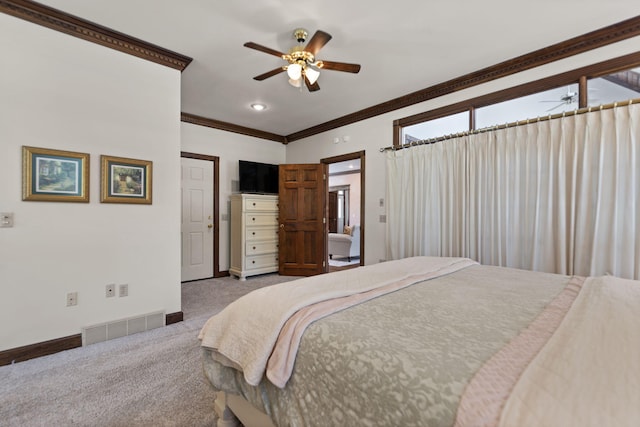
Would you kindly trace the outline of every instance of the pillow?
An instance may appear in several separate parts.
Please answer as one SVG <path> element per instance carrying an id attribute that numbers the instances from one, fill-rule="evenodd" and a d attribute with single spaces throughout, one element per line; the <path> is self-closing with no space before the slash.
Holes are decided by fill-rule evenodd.
<path id="1" fill-rule="evenodd" d="M 353 228 L 350 226 L 344 226 L 343 229 L 343 233 L 351 236 L 353 232 Z"/>

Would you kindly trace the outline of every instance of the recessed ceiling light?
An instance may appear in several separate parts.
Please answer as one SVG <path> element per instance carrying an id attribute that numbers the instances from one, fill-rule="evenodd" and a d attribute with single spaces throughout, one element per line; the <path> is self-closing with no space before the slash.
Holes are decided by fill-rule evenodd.
<path id="1" fill-rule="evenodd" d="M 261 111 L 266 109 L 267 108 L 265 104 L 259 103 L 253 103 L 255 104 L 251 104 L 251 108 L 257 111 Z"/>

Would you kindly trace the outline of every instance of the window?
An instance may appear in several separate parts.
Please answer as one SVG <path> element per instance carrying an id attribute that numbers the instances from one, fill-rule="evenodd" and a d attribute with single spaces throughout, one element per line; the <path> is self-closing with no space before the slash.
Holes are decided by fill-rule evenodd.
<path id="1" fill-rule="evenodd" d="M 404 144 L 416 141 L 439 137 L 445 135 L 468 131 L 469 129 L 469 112 L 463 112 L 436 119 L 431 120 L 414 125 L 404 127 L 403 130 L 402 140 Z"/>
<path id="2" fill-rule="evenodd" d="M 399 143 L 403 144 L 450 135 L 472 130 L 479 129 L 576 110 L 582 107 L 595 107 L 616 102 L 621 103 L 640 98 L 640 69 L 637 56 L 628 60 L 632 62 L 627 70 L 610 73 L 610 69 L 618 69 L 620 58 L 596 64 L 576 70 L 482 96 L 473 99 L 401 119 L 397 121 L 401 131 L 396 137 L 400 137 Z M 587 90 L 586 104 L 580 105 L 580 92 Z M 442 117 L 443 109 L 452 114 Z M 470 110 L 475 115 L 470 121 Z M 470 122 L 474 127 L 470 130 Z"/>
<path id="3" fill-rule="evenodd" d="M 481 129 L 487 127 L 550 115 L 578 109 L 578 83 L 565 86 L 494 104 L 476 110 L 476 129 Z"/>
<path id="4" fill-rule="evenodd" d="M 635 68 L 604 76 L 599 78 L 595 78 L 588 81 L 588 106 L 592 107 L 615 102 L 621 102 L 640 97 L 640 68 Z"/>

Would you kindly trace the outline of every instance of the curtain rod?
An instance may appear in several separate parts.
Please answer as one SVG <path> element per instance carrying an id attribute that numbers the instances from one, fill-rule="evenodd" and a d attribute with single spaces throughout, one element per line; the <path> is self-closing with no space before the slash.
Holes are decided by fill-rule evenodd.
<path id="1" fill-rule="evenodd" d="M 640 98 L 636 98 L 628 101 L 605 104 L 595 107 L 586 107 L 567 112 L 564 112 L 546 116 L 538 117 L 534 119 L 529 119 L 498 125 L 492 126 L 470 131 L 466 131 L 427 139 L 414 141 L 396 146 L 389 146 L 378 149 L 381 153 L 392 150 L 394 151 L 421 145 L 431 144 L 450 139 L 460 137 L 471 135 L 518 126 L 569 116 L 610 109 L 640 103 Z"/>

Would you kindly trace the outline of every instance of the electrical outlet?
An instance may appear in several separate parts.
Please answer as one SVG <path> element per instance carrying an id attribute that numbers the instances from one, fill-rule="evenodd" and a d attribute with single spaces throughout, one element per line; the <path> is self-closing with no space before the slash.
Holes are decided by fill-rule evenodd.
<path id="1" fill-rule="evenodd" d="M 78 297 L 77 292 L 71 292 L 67 294 L 67 306 L 76 306 L 78 302 Z"/>
<path id="2" fill-rule="evenodd" d="M 119 287 L 119 297 L 124 297 L 128 296 L 128 284 L 120 284 Z"/>
<path id="3" fill-rule="evenodd" d="M 105 294 L 106 292 L 106 297 L 114 297 L 115 295 L 115 284 L 108 284 L 107 286 L 106 284 L 106 289 Z"/>

